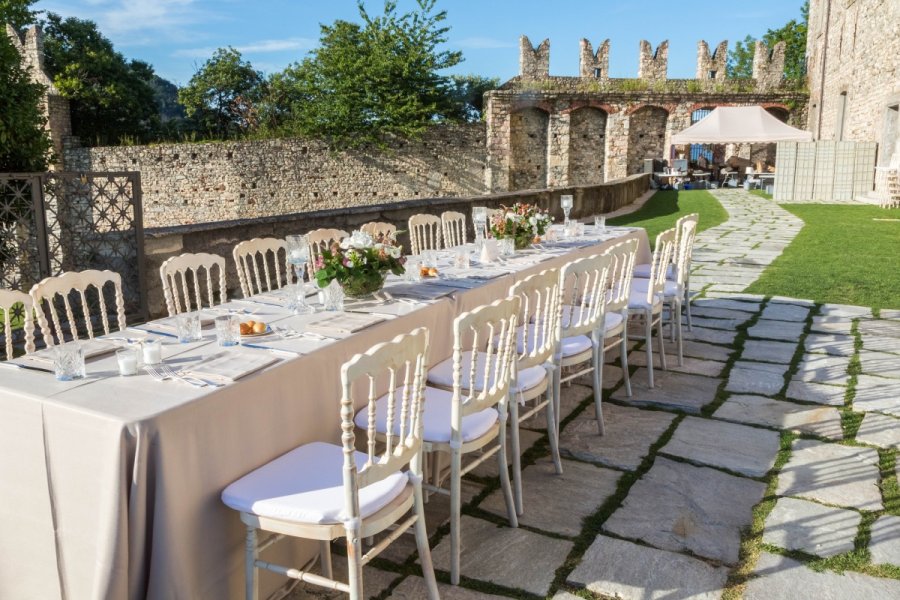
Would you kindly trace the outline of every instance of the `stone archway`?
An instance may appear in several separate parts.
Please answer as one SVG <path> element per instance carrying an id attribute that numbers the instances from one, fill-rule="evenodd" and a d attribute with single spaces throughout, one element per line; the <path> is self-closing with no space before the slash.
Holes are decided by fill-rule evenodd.
<path id="1" fill-rule="evenodd" d="M 606 135 L 607 113 L 600 109 L 592 107 L 583 107 L 570 112 L 570 129 L 568 155 L 568 185 L 593 185 L 603 183 L 605 179 L 604 167 L 606 150 Z"/>
<path id="2" fill-rule="evenodd" d="M 629 120 L 629 129 L 627 173 L 629 175 L 643 172 L 643 159 L 665 159 L 665 138 L 666 126 L 669 114 L 665 109 L 655 106 L 645 106 L 631 113 Z"/>
<path id="3" fill-rule="evenodd" d="M 547 187 L 548 161 L 548 140 L 549 116 L 547 112 L 539 108 L 529 107 L 510 113 L 510 191 L 543 188 Z"/>

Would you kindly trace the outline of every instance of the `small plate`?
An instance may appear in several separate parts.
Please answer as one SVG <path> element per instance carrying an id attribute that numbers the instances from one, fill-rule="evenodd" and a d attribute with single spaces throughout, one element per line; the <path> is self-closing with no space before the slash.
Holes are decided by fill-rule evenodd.
<path id="1" fill-rule="evenodd" d="M 260 337 L 272 334 L 273 332 L 272 328 L 267 323 L 266 330 L 263 332 L 255 333 L 241 334 L 241 338 L 245 338 Z"/>

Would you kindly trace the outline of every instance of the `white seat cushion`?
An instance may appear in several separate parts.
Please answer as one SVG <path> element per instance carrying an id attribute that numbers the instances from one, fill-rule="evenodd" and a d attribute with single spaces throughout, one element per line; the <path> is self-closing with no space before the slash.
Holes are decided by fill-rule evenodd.
<path id="1" fill-rule="evenodd" d="M 561 339 L 561 344 L 560 353 L 563 358 L 580 354 L 591 349 L 592 345 L 591 339 L 585 335 L 578 335 Z"/>
<path id="2" fill-rule="evenodd" d="M 221 496 L 223 502 L 233 509 L 261 516 L 295 522 L 319 524 L 331 524 L 343 522 L 345 504 L 342 469 L 343 463 L 343 447 L 334 444 L 315 442 L 294 449 L 246 475 L 225 488 Z M 360 517 L 364 518 L 375 513 L 401 494 L 408 482 L 406 472 L 397 472 L 382 480 L 359 490 Z M 368 456 L 356 451 L 355 458 L 359 470 L 365 465 Z"/>
<path id="3" fill-rule="evenodd" d="M 651 264 L 639 264 L 634 267 L 633 272 L 633 278 L 649 279 L 651 275 Z M 667 279 L 672 280 L 676 280 L 675 265 L 669 265 L 667 272 Z"/>
<path id="4" fill-rule="evenodd" d="M 423 423 L 424 439 L 429 442 L 445 443 L 451 440 L 451 424 L 452 392 L 432 387 L 425 386 L 425 407 Z M 462 421 L 462 441 L 467 442 L 477 439 L 489 431 L 499 418 L 498 412 L 492 407 L 464 417 Z M 382 434 L 387 430 L 387 394 L 376 401 L 376 430 Z M 364 408 L 357 413 L 354 420 L 357 428 L 368 429 L 368 409 Z M 395 406 L 395 413 L 394 433 L 399 435 L 399 394 L 398 402 Z"/>
<path id="5" fill-rule="evenodd" d="M 648 310 L 656 307 L 662 305 L 662 299 L 660 296 L 656 296 L 653 300 L 652 307 L 647 300 L 647 290 L 640 291 L 632 289 L 629 299 L 628 306 L 629 310 Z"/>
<path id="6" fill-rule="evenodd" d="M 514 392 L 524 392 L 533 388 L 542 383 L 546 377 L 546 371 L 541 365 L 518 370 L 518 378 L 513 387 Z M 429 371 L 427 378 L 429 382 L 448 388 L 453 387 L 453 361 L 451 357 L 432 367 Z M 465 389 L 469 384 L 469 375 L 471 371 L 471 351 L 465 351 L 463 355 L 461 371 L 462 375 L 462 384 Z M 477 361 L 475 389 L 480 390 L 484 389 L 483 377 L 485 356 L 483 352 L 479 352 Z"/>
<path id="7" fill-rule="evenodd" d="M 634 279 L 632 285 L 632 291 L 646 295 L 650 281 L 649 279 Z M 664 288 L 664 293 L 665 297 L 681 296 L 678 284 L 674 281 L 670 281 L 666 280 Z"/>
<path id="8" fill-rule="evenodd" d="M 580 306 L 576 307 L 565 305 L 562 308 L 562 326 L 564 329 L 568 327 L 572 316 L 576 317 L 576 323 L 578 320 L 578 316 L 582 309 Z M 613 329 L 623 322 L 623 317 L 621 313 L 615 312 L 606 312 L 605 317 L 604 330 L 608 331 Z"/>

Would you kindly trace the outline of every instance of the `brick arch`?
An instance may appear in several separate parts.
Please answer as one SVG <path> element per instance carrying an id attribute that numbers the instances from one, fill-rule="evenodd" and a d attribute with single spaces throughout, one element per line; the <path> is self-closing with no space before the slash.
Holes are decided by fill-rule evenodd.
<path id="1" fill-rule="evenodd" d="M 643 172 L 643 159 L 663 159 L 665 155 L 665 133 L 671 112 L 661 106 L 649 104 L 643 104 L 629 114 L 628 150 L 627 155 L 627 175 Z"/>
<path id="2" fill-rule="evenodd" d="M 636 104 L 629 107 L 624 114 L 630 116 L 639 111 L 646 108 L 652 108 L 659 109 L 666 112 L 670 116 L 675 110 L 677 105 L 671 104 L 641 103 L 643 104 Z"/>
<path id="3" fill-rule="evenodd" d="M 548 114 L 548 115 L 554 113 L 554 108 L 553 104 L 545 100 L 527 99 L 522 100 L 517 100 L 510 106 L 510 114 L 525 111 L 523 110 L 536 109 L 542 111 Z"/>
<path id="4" fill-rule="evenodd" d="M 581 100 L 581 99 L 572 102 L 570 106 L 566 109 L 559 111 L 559 114 L 568 114 L 586 108 L 592 108 L 600 110 L 604 112 L 608 115 L 616 113 L 619 109 L 609 104 L 597 101 L 592 99 L 586 100 Z"/>

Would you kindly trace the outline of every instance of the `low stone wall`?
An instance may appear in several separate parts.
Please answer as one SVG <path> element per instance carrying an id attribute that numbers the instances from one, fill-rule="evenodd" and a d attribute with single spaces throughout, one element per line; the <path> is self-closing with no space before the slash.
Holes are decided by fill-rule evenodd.
<path id="1" fill-rule="evenodd" d="M 627 178 L 591 186 L 570 187 L 451 198 L 430 198 L 356 207 L 308 212 L 270 217 L 145 229 L 145 272 L 148 278 L 147 291 L 151 316 L 159 316 L 166 312 L 158 269 L 168 257 L 187 252 L 209 252 L 226 257 L 229 297 L 240 297 L 239 282 L 232 259 L 232 249 L 241 241 L 261 237 L 283 237 L 292 233 L 303 233 L 317 228 L 332 227 L 350 231 L 369 221 L 383 221 L 393 223 L 401 230 L 406 230 L 409 217 L 424 212 L 438 215 L 451 209 L 470 216 L 472 206 L 498 207 L 516 202 L 534 203 L 551 210 L 555 220 L 560 221 L 563 216 L 559 206 L 559 196 L 566 193 L 574 196 L 573 218 L 611 212 L 631 203 L 649 188 L 649 175 L 635 175 Z M 404 232 L 399 236 L 404 248 L 409 249 L 408 236 Z M 473 237 L 471 222 L 468 218 L 469 238 Z"/>

